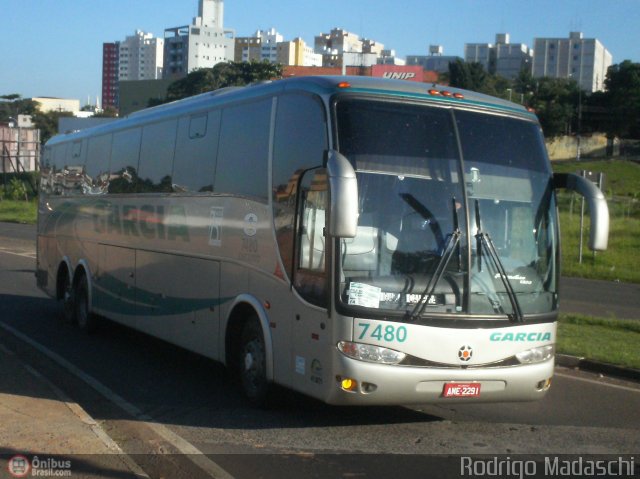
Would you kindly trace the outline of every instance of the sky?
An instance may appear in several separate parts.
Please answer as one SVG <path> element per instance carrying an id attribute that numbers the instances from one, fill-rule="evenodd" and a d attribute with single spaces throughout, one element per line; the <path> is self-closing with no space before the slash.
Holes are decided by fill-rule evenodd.
<path id="1" fill-rule="evenodd" d="M 224 27 L 235 30 L 237 36 L 252 36 L 256 30 L 274 28 L 288 40 L 300 37 L 313 46 L 314 36 L 337 27 L 383 44 L 387 49 L 394 49 L 399 57 L 428 54 L 428 45 L 437 44 L 444 46 L 444 54 L 463 56 L 464 43 L 493 43 L 496 33 L 509 33 L 511 43 L 523 43 L 533 47 L 534 37 L 568 38 L 570 31 L 582 31 L 585 38 L 598 38 L 612 55 L 614 64 L 627 59 L 640 63 L 640 0 L 406 0 L 394 1 L 372 0 L 280 0 L 276 1 L 226 0 L 224 7 Z M 122 40 L 139 29 L 162 37 L 166 28 L 190 24 L 197 11 L 198 0 L 0 0 L 2 35 L 0 54 L 0 95 L 16 93 L 26 98 L 42 96 L 79 99 L 83 105 L 101 95 L 102 43 Z"/>

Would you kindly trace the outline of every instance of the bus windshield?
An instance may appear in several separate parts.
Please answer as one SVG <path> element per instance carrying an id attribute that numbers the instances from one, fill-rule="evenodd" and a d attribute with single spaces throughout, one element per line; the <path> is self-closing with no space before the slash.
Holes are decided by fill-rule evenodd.
<path id="1" fill-rule="evenodd" d="M 357 233 L 354 238 L 340 239 L 338 259 L 340 276 L 339 295 L 342 306 L 357 314 L 372 310 L 390 317 L 422 318 L 465 315 L 469 317 L 522 321 L 531 316 L 554 312 L 557 308 L 557 229 L 555 199 L 539 126 L 533 121 L 476 111 L 446 108 L 423 104 L 343 98 L 337 102 L 338 149 L 353 163 L 358 180 L 359 214 Z"/>

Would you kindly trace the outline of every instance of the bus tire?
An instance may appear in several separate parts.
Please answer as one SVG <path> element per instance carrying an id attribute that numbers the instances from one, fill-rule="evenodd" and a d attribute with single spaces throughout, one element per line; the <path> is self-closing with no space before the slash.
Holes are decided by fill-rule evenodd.
<path id="1" fill-rule="evenodd" d="M 238 361 L 240 384 L 243 392 L 247 398 L 253 405 L 261 407 L 266 405 L 269 394 L 270 384 L 267 378 L 267 371 L 265 343 L 263 333 L 257 318 L 254 317 L 247 321 L 244 325 L 242 330 Z"/>
<path id="2" fill-rule="evenodd" d="M 89 298 L 89 287 L 86 275 L 83 271 L 80 276 L 74 287 L 74 294 L 75 322 L 79 329 L 87 333 L 91 333 L 96 330 L 97 324 L 97 317 L 90 311 Z"/>
<path id="3" fill-rule="evenodd" d="M 75 322 L 75 314 L 74 293 L 69 274 L 63 273 L 60 278 L 59 291 L 60 291 L 59 296 L 61 303 L 61 312 L 60 317 L 65 323 L 69 323 L 71 324 Z"/>

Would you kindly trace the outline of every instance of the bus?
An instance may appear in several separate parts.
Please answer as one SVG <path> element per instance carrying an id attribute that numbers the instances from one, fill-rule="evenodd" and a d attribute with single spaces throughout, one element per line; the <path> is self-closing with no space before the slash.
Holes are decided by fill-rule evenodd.
<path id="1" fill-rule="evenodd" d="M 528 401 L 544 397 L 553 377 L 559 297 L 559 230 L 555 191 L 560 187 L 576 191 L 588 200 L 591 217 L 590 248 L 602 251 L 607 245 L 609 220 L 606 200 L 598 188 L 577 174 L 553 174 L 536 116 L 522 106 L 473 92 L 407 81 L 342 76 L 292 78 L 238 88 L 223 89 L 140 111 L 106 125 L 54 137 L 45 145 L 41 168 L 36 274 L 38 286 L 60 302 L 61 316 L 90 332 L 104 317 L 225 364 L 251 403 L 262 404 L 275 384 L 336 405 L 397 405 L 422 403 Z"/>

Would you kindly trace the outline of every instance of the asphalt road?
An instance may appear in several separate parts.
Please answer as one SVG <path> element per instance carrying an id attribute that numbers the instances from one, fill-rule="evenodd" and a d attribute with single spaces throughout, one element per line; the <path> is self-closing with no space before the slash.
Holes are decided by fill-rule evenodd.
<path id="1" fill-rule="evenodd" d="M 129 452 L 151 477 L 211 477 L 202 461 L 212 461 L 234 477 L 368 477 L 459 477 L 460 459 L 455 454 L 504 455 L 533 454 L 637 454 L 640 449 L 640 385 L 558 367 L 552 388 L 546 398 L 536 403 L 372 408 L 334 408 L 293 393 L 280 391 L 276 405 L 268 410 L 254 410 L 242 399 L 221 365 L 124 328 L 107 322 L 96 335 L 87 336 L 59 320 L 58 306 L 35 288 L 33 242 L 27 227 L 0 225 L 0 241 L 0 322 L 28 338 L 31 345 L 0 327 L 1 338 L 91 414 L 125 451 Z M 53 352 L 84 374 L 81 378 L 45 355 L 42 350 Z M 170 455 L 188 450 L 196 453 Z"/>

